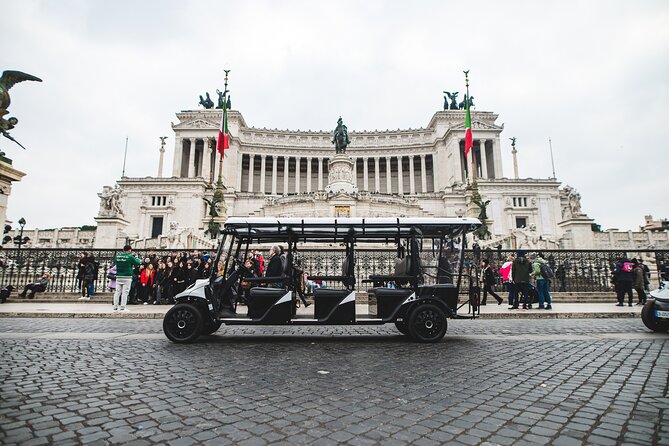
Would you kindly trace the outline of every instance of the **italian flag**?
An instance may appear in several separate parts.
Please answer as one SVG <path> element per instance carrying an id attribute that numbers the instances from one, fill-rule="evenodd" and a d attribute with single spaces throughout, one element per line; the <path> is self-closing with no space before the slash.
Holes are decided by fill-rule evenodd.
<path id="1" fill-rule="evenodd" d="M 225 100 L 224 102 L 223 113 L 219 130 L 217 144 L 217 150 L 221 155 L 222 158 L 224 155 L 224 150 L 229 148 L 229 139 L 227 119 L 227 110 Z"/>
<path id="2" fill-rule="evenodd" d="M 473 137 L 471 129 L 471 120 L 468 94 L 465 98 L 466 104 L 466 108 L 465 131 L 465 144 L 464 153 L 466 159 L 470 150 L 473 146 Z"/>

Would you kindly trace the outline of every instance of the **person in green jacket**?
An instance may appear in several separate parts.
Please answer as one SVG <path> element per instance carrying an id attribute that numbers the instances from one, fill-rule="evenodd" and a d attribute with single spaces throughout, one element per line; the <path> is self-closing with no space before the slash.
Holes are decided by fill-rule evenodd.
<path id="1" fill-rule="evenodd" d="M 116 274 L 116 290 L 113 299 L 113 310 L 116 311 L 119 309 L 119 303 L 121 311 L 127 311 L 127 302 L 128 296 L 132 282 L 133 271 L 135 267 L 139 266 L 141 263 L 140 259 L 132 254 L 132 249 L 130 245 L 125 245 L 123 248 L 123 252 L 119 253 L 115 256 Z"/>
<path id="2" fill-rule="evenodd" d="M 552 310 L 552 301 L 550 293 L 550 280 L 548 277 L 544 277 L 541 273 L 541 264 L 547 263 L 540 252 L 537 256 L 531 255 L 532 265 L 532 271 L 530 275 L 536 279 L 536 287 L 539 300 L 539 309 Z"/>

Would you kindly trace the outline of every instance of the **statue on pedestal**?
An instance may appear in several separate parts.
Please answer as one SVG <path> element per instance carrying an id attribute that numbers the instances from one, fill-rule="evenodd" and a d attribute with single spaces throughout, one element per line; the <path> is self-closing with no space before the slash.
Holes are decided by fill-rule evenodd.
<path id="1" fill-rule="evenodd" d="M 567 200 L 567 204 L 563 209 L 563 218 L 567 219 L 583 215 L 580 202 L 581 196 L 572 186 L 566 185 L 563 189 L 563 193 Z"/>
<path id="2" fill-rule="evenodd" d="M 29 74 L 18 71 L 4 71 L 0 79 L 0 133 L 4 136 L 17 144 L 24 149 L 26 149 L 9 134 L 9 130 L 13 129 L 18 122 L 18 119 L 14 117 L 5 118 L 3 117 L 9 113 L 8 108 L 11 102 L 9 94 L 9 90 L 17 83 L 28 80 L 42 82 L 40 78 Z"/>
<path id="3" fill-rule="evenodd" d="M 337 126 L 334 131 L 334 137 L 332 141 L 335 145 L 336 153 L 339 154 L 344 154 L 347 146 L 350 142 L 347 131 L 347 127 L 343 124 L 343 120 L 340 116 L 337 122 Z"/>
<path id="4" fill-rule="evenodd" d="M 491 234 L 488 229 L 487 222 L 488 218 L 487 213 L 487 207 L 491 201 L 489 200 L 483 201 L 480 197 L 476 197 L 471 200 L 479 209 L 479 214 L 477 218 L 481 221 L 481 225 L 474 233 L 479 239 L 484 240 L 490 238 Z"/>
<path id="5" fill-rule="evenodd" d="M 199 96 L 200 99 L 199 104 L 203 106 L 206 109 L 210 109 L 214 107 L 214 102 L 212 101 L 208 92 L 205 93 L 206 99 L 202 97 L 202 95 Z"/>
<path id="6" fill-rule="evenodd" d="M 115 217 L 123 214 L 120 203 L 121 189 L 117 184 L 113 189 L 109 186 L 104 186 L 102 192 L 98 194 L 101 200 L 99 216 L 104 217 Z"/>
<path id="7" fill-rule="evenodd" d="M 458 110 L 457 95 L 458 97 L 459 92 L 450 93 L 450 92 L 445 91 L 443 92 L 447 95 L 443 97 L 445 98 L 444 106 L 444 110 L 446 110 L 450 108 L 452 110 Z M 448 105 L 448 101 L 446 98 L 446 96 L 451 100 L 450 105 L 450 107 L 446 106 Z"/>

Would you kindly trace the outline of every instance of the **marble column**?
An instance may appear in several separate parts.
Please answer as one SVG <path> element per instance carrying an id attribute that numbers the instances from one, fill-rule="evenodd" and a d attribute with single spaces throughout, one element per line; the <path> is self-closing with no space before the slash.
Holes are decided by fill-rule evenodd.
<path id="1" fill-rule="evenodd" d="M 288 157 L 283 157 L 284 159 L 284 175 L 283 194 L 287 196 L 289 192 L 288 188 L 289 182 L 289 162 L 290 158 Z"/>
<path id="2" fill-rule="evenodd" d="M 254 174 L 254 161 L 255 155 L 250 153 L 249 157 L 249 161 L 248 182 L 248 192 L 252 193 L 253 192 Z"/>
<path id="3" fill-rule="evenodd" d="M 239 192 L 241 191 L 242 179 L 242 168 L 243 154 L 239 153 L 237 157 L 237 172 L 236 191 Z M 215 159 L 214 172 L 216 168 L 216 157 L 214 157 Z M 217 179 L 214 175 L 214 177 L 213 181 L 216 183 Z M 217 150 L 216 153 L 218 153 Z"/>
<path id="4" fill-rule="evenodd" d="M 188 178 L 194 178 L 195 176 L 195 152 L 197 139 L 195 138 L 190 138 L 190 150 L 189 157 L 188 174 Z"/>
<path id="5" fill-rule="evenodd" d="M 399 196 L 404 194 L 403 181 L 403 175 L 402 156 L 398 156 L 397 158 L 398 170 L 398 192 Z"/>
<path id="6" fill-rule="evenodd" d="M 181 168 L 183 156 L 183 140 L 180 136 L 175 139 L 175 152 L 173 166 L 173 172 L 172 176 L 177 177 L 181 177 Z"/>
<path id="7" fill-rule="evenodd" d="M 272 157 L 273 162 L 272 167 L 272 177 L 271 194 L 276 196 L 277 192 L 277 176 L 278 162 L 278 158 L 275 154 Z"/>
<path id="8" fill-rule="evenodd" d="M 357 158 L 352 158 L 353 162 L 353 173 L 352 171 L 353 179 L 353 184 L 357 187 L 358 182 L 357 181 Z"/>
<path id="9" fill-rule="evenodd" d="M 318 165 L 319 163 L 318 170 L 318 190 L 321 191 L 324 189 L 323 186 L 323 167 L 324 159 L 322 158 L 318 158 Z"/>
<path id="10" fill-rule="evenodd" d="M 311 193 L 312 178 L 311 177 L 312 159 L 311 157 L 307 157 L 307 161 L 306 180 L 307 184 L 306 185 L 306 191 L 307 193 Z"/>
<path id="11" fill-rule="evenodd" d="M 296 161 L 295 182 L 295 193 L 298 194 L 300 193 L 300 173 L 301 157 L 296 157 Z"/>
<path id="12" fill-rule="evenodd" d="M 409 170 L 410 190 L 410 194 L 413 195 L 416 193 L 415 184 L 414 160 L 414 155 L 410 155 L 409 158 Z"/>
<path id="13" fill-rule="evenodd" d="M 380 167 L 380 158 L 378 157 L 374 157 L 375 163 L 375 192 L 378 193 L 380 192 L 380 175 L 379 171 Z"/>
<path id="14" fill-rule="evenodd" d="M 260 189 L 259 189 L 261 194 L 265 194 L 265 190 L 266 170 L 266 155 L 262 153 L 261 157 L 260 178 Z"/>
<path id="15" fill-rule="evenodd" d="M 386 180 L 387 194 L 391 194 L 392 192 L 392 188 L 391 161 L 391 157 L 387 157 L 385 158 L 386 162 Z"/>
<path id="16" fill-rule="evenodd" d="M 425 154 L 421 154 L 420 156 L 421 164 L 421 188 L 423 193 L 427 193 L 427 182 L 426 163 Z"/>
<path id="17" fill-rule="evenodd" d="M 366 157 L 362 158 L 363 164 L 363 190 L 365 191 L 369 191 L 368 170 L 368 159 L 369 158 Z"/>
<path id="18" fill-rule="evenodd" d="M 480 142 L 481 165 L 482 172 L 481 174 L 481 178 L 488 178 L 487 159 L 485 147 L 486 139 L 481 139 Z"/>
<path id="19" fill-rule="evenodd" d="M 202 157 L 202 176 L 206 182 L 211 183 L 211 153 L 210 138 L 204 138 Z"/>

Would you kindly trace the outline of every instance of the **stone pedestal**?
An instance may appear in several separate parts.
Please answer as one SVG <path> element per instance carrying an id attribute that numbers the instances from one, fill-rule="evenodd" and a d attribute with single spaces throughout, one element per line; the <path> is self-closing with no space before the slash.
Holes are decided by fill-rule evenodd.
<path id="1" fill-rule="evenodd" d="M 354 161 L 349 157 L 344 154 L 338 154 L 329 160 L 328 165 L 328 184 L 325 189 L 327 193 L 337 193 L 356 194 L 358 191 L 356 178 L 354 176 Z"/>
<path id="2" fill-rule="evenodd" d="M 0 224 L 4 225 L 6 219 L 6 213 L 8 201 L 11 191 L 12 182 L 19 182 L 26 174 L 17 170 L 12 167 L 12 161 L 4 156 L 0 156 Z"/>
<path id="3" fill-rule="evenodd" d="M 583 215 L 577 215 L 558 223 L 558 226 L 563 233 L 562 238 L 572 246 L 563 246 L 564 249 L 595 249 L 595 241 L 592 229 L 592 224 L 595 221 L 586 215 L 582 214 Z"/>
<path id="4" fill-rule="evenodd" d="M 99 249 L 122 248 L 125 243 L 125 230 L 130 222 L 118 216 L 115 217 L 96 217 L 95 219 L 97 226 L 94 248 Z"/>

